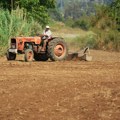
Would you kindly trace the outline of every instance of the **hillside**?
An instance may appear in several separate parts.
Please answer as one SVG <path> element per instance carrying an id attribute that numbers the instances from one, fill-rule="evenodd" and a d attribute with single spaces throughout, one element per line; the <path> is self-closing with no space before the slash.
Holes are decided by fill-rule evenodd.
<path id="1" fill-rule="evenodd" d="M 66 9 L 65 8 L 67 5 L 72 3 L 72 2 L 76 3 L 74 2 L 80 2 L 82 4 L 109 4 L 114 0 L 64 0 L 66 1 L 62 0 L 57 0 L 57 2 L 58 8 L 62 9 Z"/>

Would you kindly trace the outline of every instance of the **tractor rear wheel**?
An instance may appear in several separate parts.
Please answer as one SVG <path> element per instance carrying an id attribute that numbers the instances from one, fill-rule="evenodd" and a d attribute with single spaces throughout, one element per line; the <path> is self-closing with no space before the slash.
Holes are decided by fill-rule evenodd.
<path id="1" fill-rule="evenodd" d="M 48 57 L 46 53 L 43 54 L 39 53 L 34 53 L 34 59 L 37 61 L 47 61 L 48 59 Z"/>
<path id="2" fill-rule="evenodd" d="M 54 39 L 48 43 L 48 52 L 49 56 L 52 61 L 58 61 L 65 60 L 67 58 L 68 54 L 68 50 L 67 45 L 63 39 L 59 38 L 56 38 Z"/>
<path id="3" fill-rule="evenodd" d="M 33 61 L 34 55 L 33 50 L 29 49 L 26 49 L 25 52 L 25 56 L 24 57 L 26 62 L 30 62 Z"/>
<path id="4" fill-rule="evenodd" d="M 7 56 L 7 60 L 15 60 L 16 58 L 16 54 L 14 53 L 10 53 L 12 52 L 7 51 L 6 58 Z"/>

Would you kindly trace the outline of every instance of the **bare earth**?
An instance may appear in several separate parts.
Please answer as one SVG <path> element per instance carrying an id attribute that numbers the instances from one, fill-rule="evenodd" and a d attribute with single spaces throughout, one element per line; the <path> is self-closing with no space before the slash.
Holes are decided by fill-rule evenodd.
<path id="1" fill-rule="evenodd" d="M 46 62 L 36 62 L 28 63 L 24 62 L 22 56 L 18 56 L 16 61 L 8 62 L 5 57 L 0 58 L 0 120 L 120 120 L 120 53 L 100 51 L 96 51 L 92 50 L 91 53 L 93 57 L 93 62 L 75 61 L 53 62 L 48 61 Z"/>

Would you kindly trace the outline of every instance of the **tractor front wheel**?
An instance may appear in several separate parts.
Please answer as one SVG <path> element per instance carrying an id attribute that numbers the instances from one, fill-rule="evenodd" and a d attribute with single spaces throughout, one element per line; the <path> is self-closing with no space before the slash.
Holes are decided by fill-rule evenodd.
<path id="1" fill-rule="evenodd" d="M 25 56 L 25 61 L 28 62 L 29 62 L 33 61 L 34 55 L 33 50 L 29 49 L 26 49 L 25 51 L 25 55 L 24 58 Z"/>

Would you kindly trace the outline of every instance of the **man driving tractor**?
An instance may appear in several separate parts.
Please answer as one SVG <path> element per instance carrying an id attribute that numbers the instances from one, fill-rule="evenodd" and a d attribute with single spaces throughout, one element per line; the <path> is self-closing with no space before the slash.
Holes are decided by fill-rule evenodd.
<path id="1" fill-rule="evenodd" d="M 68 54 L 68 50 L 67 45 L 63 38 L 59 37 L 56 37 L 52 36 L 52 32 L 50 31 L 50 27 L 48 26 L 46 26 L 45 31 L 44 29 L 43 34 L 35 36 L 34 38 L 33 36 L 31 37 L 14 37 L 10 39 L 10 45 L 9 49 L 8 49 L 6 54 L 7 60 L 15 60 L 18 53 L 23 54 L 24 54 L 24 58 L 26 62 L 30 62 L 34 60 L 39 61 L 47 61 L 50 57 L 50 60 L 55 61 L 59 61 L 64 60 L 66 59 Z"/>
<path id="2" fill-rule="evenodd" d="M 45 51 L 46 49 L 46 45 L 49 39 L 51 39 L 52 35 L 52 33 L 49 26 L 46 26 L 45 30 L 43 32 L 44 37 L 43 35 L 43 40 L 44 44 L 43 42 L 43 46 L 41 50 L 41 51 Z"/>

